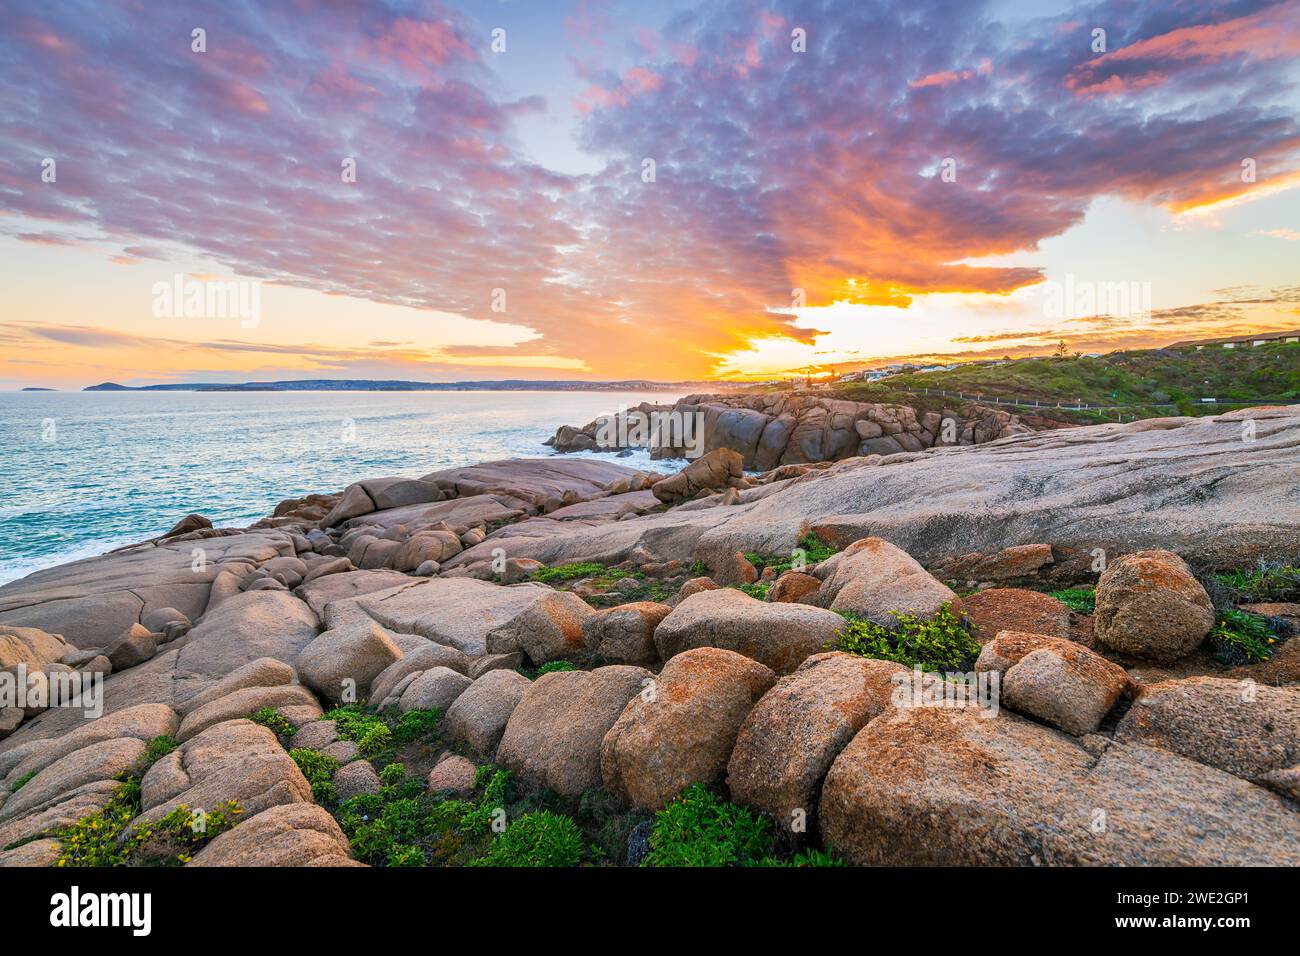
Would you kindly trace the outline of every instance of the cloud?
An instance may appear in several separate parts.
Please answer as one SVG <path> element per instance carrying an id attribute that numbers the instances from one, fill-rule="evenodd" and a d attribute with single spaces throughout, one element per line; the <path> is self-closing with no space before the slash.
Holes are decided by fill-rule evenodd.
<path id="1" fill-rule="evenodd" d="M 242 277 L 529 327 L 539 337 L 509 349 L 460 348 L 436 359 L 570 362 L 606 377 L 697 377 L 761 339 L 817 340 L 789 310 L 800 295 L 813 307 L 839 301 L 907 306 L 917 295 L 939 292 L 1009 293 L 1044 279 L 1038 268 L 971 264 L 1029 249 L 1079 223 L 1098 196 L 1179 208 L 1238 195 L 1242 143 L 1263 168 L 1279 175 L 1297 167 L 1300 127 L 1268 92 L 1283 90 L 1295 4 L 1218 3 L 1198 0 L 1152 10 L 1112 0 L 1072 9 L 1069 23 L 1117 23 L 1109 55 L 1091 55 L 1086 30 L 1053 17 L 1008 28 L 982 3 L 953 16 L 947 0 L 917 0 L 902 17 L 896 4 L 842 0 L 770 0 L 724 0 L 674 14 L 660 37 L 607 48 L 612 19 L 606 4 L 579 2 L 566 22 L 571 35 L 609 61 L 584 69 L 591 90 L 579 138 L 605 165 L 592 175 L 563 175 L 532 162 L 514 131 L 519 115 L 546 108 L 537 91 L 504 90 L 486 60 L 488 38 L 450 4 L 367 4 L 165 4 L 150 16 L 83 0 L 50 5 L 20 0 L 0 41 L 0 66 L 16 89 L 1 119 L 0 230 L 46 236 L 107 237 L 124 265 L 161 248 L 189 250 Z M 201 8 L 210 52 L 196 55 L 180 41 Z M 37 170 L 45 155 L 59 159 L 58 184 L 41 183 Z M 305 345 L 303 362 L 351 361 Z M 807 29 L 807 53 L 791 50 L 791 25 Z M 946 157 L 955 161 L 955 183 L 932 173 Z M 508 312 L 491 311 L 494 289 L 508 291 Z M 346 159 L 356 161 L 356 183 L 340 177 Z"/>

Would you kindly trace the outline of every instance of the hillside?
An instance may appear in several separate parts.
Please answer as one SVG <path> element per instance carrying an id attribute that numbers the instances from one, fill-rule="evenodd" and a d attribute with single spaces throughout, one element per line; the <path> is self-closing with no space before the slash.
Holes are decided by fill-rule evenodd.
<path id="1" fill-rule="evenodd" d="M 849 383 L 834 386 L 846 399 L 941 404 L 944 397 L 932 394 L 937 390 L 1028 404 L 1041 403 L 1103 407 L 1089 414 L 1067 413 L 1067 417 L 1083 420 L 1113 419 L 1118 415 L 1144 417 L 1174 414 L 1210 414 L 1243 405 L 1300 402 L 1300 344 L 1272 344 L 1250 348 L 1160 349 L 1120 352 L 1098 357 L 1032 358 L 1001 364 L 973 364 L 943 372 L 898 374 L 875 384 Z M 1206 398 L 1216 399 L 1216 403 L 1201 402 Z"/>

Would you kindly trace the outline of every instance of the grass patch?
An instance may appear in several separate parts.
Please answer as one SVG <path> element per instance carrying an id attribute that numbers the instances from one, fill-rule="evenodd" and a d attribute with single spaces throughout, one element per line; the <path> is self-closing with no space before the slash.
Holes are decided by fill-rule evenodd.
<path id="1" fill-rule="evenodd" d="M 770 587 L 770 583 L 759 582 L 736 585 L 735 587 L 746 594 L 758 600 L 765 600 Z"/>
<path id="2" fill-rule="evenodd" d="M 722 800 L 702 785 L 696 784 L 689 787 L 674 801 L 657 813 L 649 840 L 650 851 L 642 865 L 654 867 L 721 867 L 759 864 L 770 856 L 773 844 L 772 823 L 747 809 Z"/>
<path id="3" fill-rule="evenodd" d="M 929 672 L 940 671 L 969 672 L 981 650 L 980 644 L 968 633 L 962 620 L 945 603 L 933 618 L 922 619 L 908 613 L 894 612 L 896 626 L 886 627 L 869 621 L 849 612 L 840 612 L 847 622 L 835 645 L 835 649 L 860 656 L 892 661 Z"/>
<path id="4" fill-rule="evenodd" d="M 1240 593 L 1242 600 L 1253 602 L 1292 602 L 1300 600 L 1300 568 L 1289 565 L 1263 566 L 1253 569 L 1236 569 L 1214 575 L 1220 583 Z"/>
<path id="5" fill-rule="evenodd" d="M 184 804 L 155 821 L 129 829 L 131 823 L 142 811 L 139 773 L 119 775 L 119 785 L 102 808 L 48 834 L 59 842 L 59 855 L 54 865 L 63 868 L 177 865 L 189 862 L 195 853 L 217 836 L 236 825 L 243 810 L 236 802 L 229 801 L 207 813 L 192 811 Z"/>
<path id="6" fill-rule="evenodd" d="M 16 779 L 10 791 L 15 793 L 36 776 L 38 770 L 31 770 Z"/>
<path id="7" fill-rule="evenodd" d="M 581 832 L 573 820 L 566 816 L 543 810 L 525 815 L 507 825 L 484 855 L 471 862 L 470 866 L 507 867 L 569 867 L 578 865 L 583 855 L 583 841 Z"/>
<path id="8" fill-rule="evenodd" d="M 323 719 L 334 720 L 339 737 L 356 743 L 361 756 L 372 759 L 388 753 L 394 745 L 394 726 L 399 719 L 367 711 L 358 704 L 349 704 L 329 710 Z"/>
<path id="9" fill-rule="evenodd" d="M 1052 591 L 1048 594 L 1063 603 L 1076 613 L 1092 615 L 1095 611 L 1095 588 L 1070 588 L 1062 590 Z"/>
<path id="10" fill-rule="evenodd" d="M 1217 661 L 1226 665 L 1235 666 L 1266 661 L 1272 655 L 1277 639 L 1267 620 L 1261 616 L 1238 610 L 1227 610 L 1219 614 L 1209 637 Z"/>
<path id="11" fill-rule="evenodd" d="M 288 753 L 311 786 L 314 799 L 320 804 L 333 803 L 338 797 L 333 781 L 334 774 L 341 766 L 334 757 L 321 752 L 305 748 L 292 748 Z"/>
<path id="12" fill-rule="evenodd" d="M 259 709 L 249 716 L 250 720 L 270 730 L 283 742 L 296 734 L 296 727 L 273 707 L 266 706 Z"/>
<path id="13" fill-rule="evenodd" d="M 837 549 L 820 541 L 814 534 L 810 533 L 801 539 L 790 555 L 762 555 L 756 552 L 747 552 L 744 557 L 761 574 L 770 568 L 776 576 L 793 569 L 800 558 L 799 551 L 803 551 L 801 570 L 806 570 L 834 555 Z"/>
<path id="14" fill-rule="evenodd" d="M 586 578 L 596 578 L 613 582 L 629 576 L 631 572 L 610 568 L 596 562 L 578 562 L 539 569 L 531 575 L 531 580 L 551 584 Z"/>
<path id="15" fill-rule="evenodd" d="M 177 749 L 179 744 L 171 735 L 160 735 L 153 738 L 148 742 L 143 758 L 145 769 L 149 768 L 160 759 Z"/>
<path id="16" fill-rule="evenodd" d="M 516 668 L 517 672 L 530 680 L 535 680 L 546 673 L 574 671 L 580 669 L 573 663 L 566 660 L 554 660 L 543 664 L 536 668 L 522 667 Z"/>
<path id="17" fill-rule="evenodd" d="M 392 728 L 392 736 L 395 743 L 402 744 L 422 740 L 431 740 L 437 736 L 439 725 L 444 713 L 439 708 L 426 710 L 412 709 L 400 715 Z"/>

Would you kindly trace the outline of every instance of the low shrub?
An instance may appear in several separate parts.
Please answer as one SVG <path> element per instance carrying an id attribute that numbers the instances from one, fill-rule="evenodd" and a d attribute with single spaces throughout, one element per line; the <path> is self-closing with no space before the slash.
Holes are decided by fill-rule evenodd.
<path id="1" fill-rule="evenodd" d="M 250 720 L 270 730 L 283 742 L 295 734 L 297 728 L 273 707 L 266 706 L 259 709 L 249 716 Z"/>
<path id="2" fill-rule="evenodd" d="M 1242 600 L 1254 602 L 1287 602 L 1300 601 L 1300 568 L 1290 565 L 1263 565 L 1253 569 L 1236 569 L 1216 574 L 1216 578 L 1223 584 L 1238 592 Z"/>
<path id="3" fill-rule="evenodd" d="M 674 801 L 658 812 L 649 840 L 650 851 L 642 865 L 657 867 L 715 867 L 759 864 L 771 854 L 773 840 L 771 822 L 747 809 L 722 800 L 702 785 L 696 784 L 688 788 Z"/>
<path id="4" fill-rule="evenodd" d="M 171 735 L 159 735 L 148 741 L 143 759 L 146 770 L 163 757 L 177 749 L 179 743 Z"/>
<path id="5" fill-rule="evenodd" d="M 927 671 L 969 672 L 981 650 L 980 644 L 968 633 L 962 620 L 945 603 L 934 617 L 923 619 L 909 613 L 893 612 L 897 623 L 892 627 L 882 626 L 849 612 L 840 612 L 847 622 L 835 645 L 835 649 L 860 656 L 888 660 Z"/>
<path id="6" fill-rule="evenodd" d="M 1219 662 L 1231 666 L 1237 666 L 1265 661 L 1272 655 L 1277 639 L 1266 618 L 1239 610 L 1227 610 L 1219 614 L 1210 635 L 1210 643 Z"/>
<path id="7" fill-rule="evenodd" d="M 1055 598 L 1070 607 L 1076 613 L 1092 615 L 1095 611 L 1095 588 L 1070 588 L 1049 592 L 1050 596 Z"/>
<path id="8" fill-rule="evenodd" d="M 770 587 L 769 583 L 759 582 L 736 585 L 737 589 L 758 600 L 765 600 Z"/>
<path id="9" fill-rule="evenodd" d="M 558 565 L 539 569 L 531 575 L 531 580 L 549 584 L 591 577 L 597 577 L 614 581 L 629 576 L 629 572 L 611 568 L 595 562 L 581 562 Z"/>
<path id="10" fill-rule="evenodd" d="M 293 748 L 288 752 L 311 786 L 314 799 L 319 803 L 333 803 L 338 797 L 332 778 L 340 765 L 334 757 L 321 752 L 305 748 Z"/>
<path id="11" fill-rule="evenodd" d="M 497 837 L 483 856 L 471 862 L 470 866 L 509 867 L 574 867 L 581 861 L 583 850 L 582 833 L 571 818 L 547 811 L 541 811 L 524 815 L 508 825 Z"/>
<path id="12" fill-rule="evenodd" d="M 806 570 L 834 555 L 837 549 L 820 541 L 814 534 L 810 533 L 798 542 L 797 548 L 804 552 L 802 569 Z M 777 576 L 794 568 L 797 555 L 792 553 L 787 555 L 764 555 L 754 552 L 747 552 L 744 558 L 761 573 L 770 568 Z"/>
<path id="13" fill-rule="evenodd" d="M 435 708 L 427 710 L 413 709 L 402 714 L 398 717 L 392 730 L 393 740 L 399 744 L 428 739 L 436 737 L 443 712 L 439 709 Z"/>

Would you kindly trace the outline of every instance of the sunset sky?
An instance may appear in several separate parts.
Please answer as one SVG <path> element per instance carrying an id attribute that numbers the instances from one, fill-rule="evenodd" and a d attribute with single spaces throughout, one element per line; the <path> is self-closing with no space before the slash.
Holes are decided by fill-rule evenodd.
<path id="1" fill-rule="evenodd" d="M 1300 328 L 1300 2 L 1156 2 L 752 0 L 463 0 L 459 2 L 168 2 L 164 0 L 4 0 L 0 55 L 0 388 L 299 378 L 496 379 L 769 377 L 787 370 L 913 356 L 1033 354 L 1066 339 L 1072 350 L 1099 351 L 1249 330 Z M 260 318 L 155 315 L 155 285 L 177 276 L 260 283 Z M 1053 314 L 1049 290 L 1066 282 L 1149 284 L 1150 315 Z M 342 179 L 343 160 L 355 159 L 356 182 Z M 194 29 L 205 30 L 206 52 L 192 50 Z"/>

